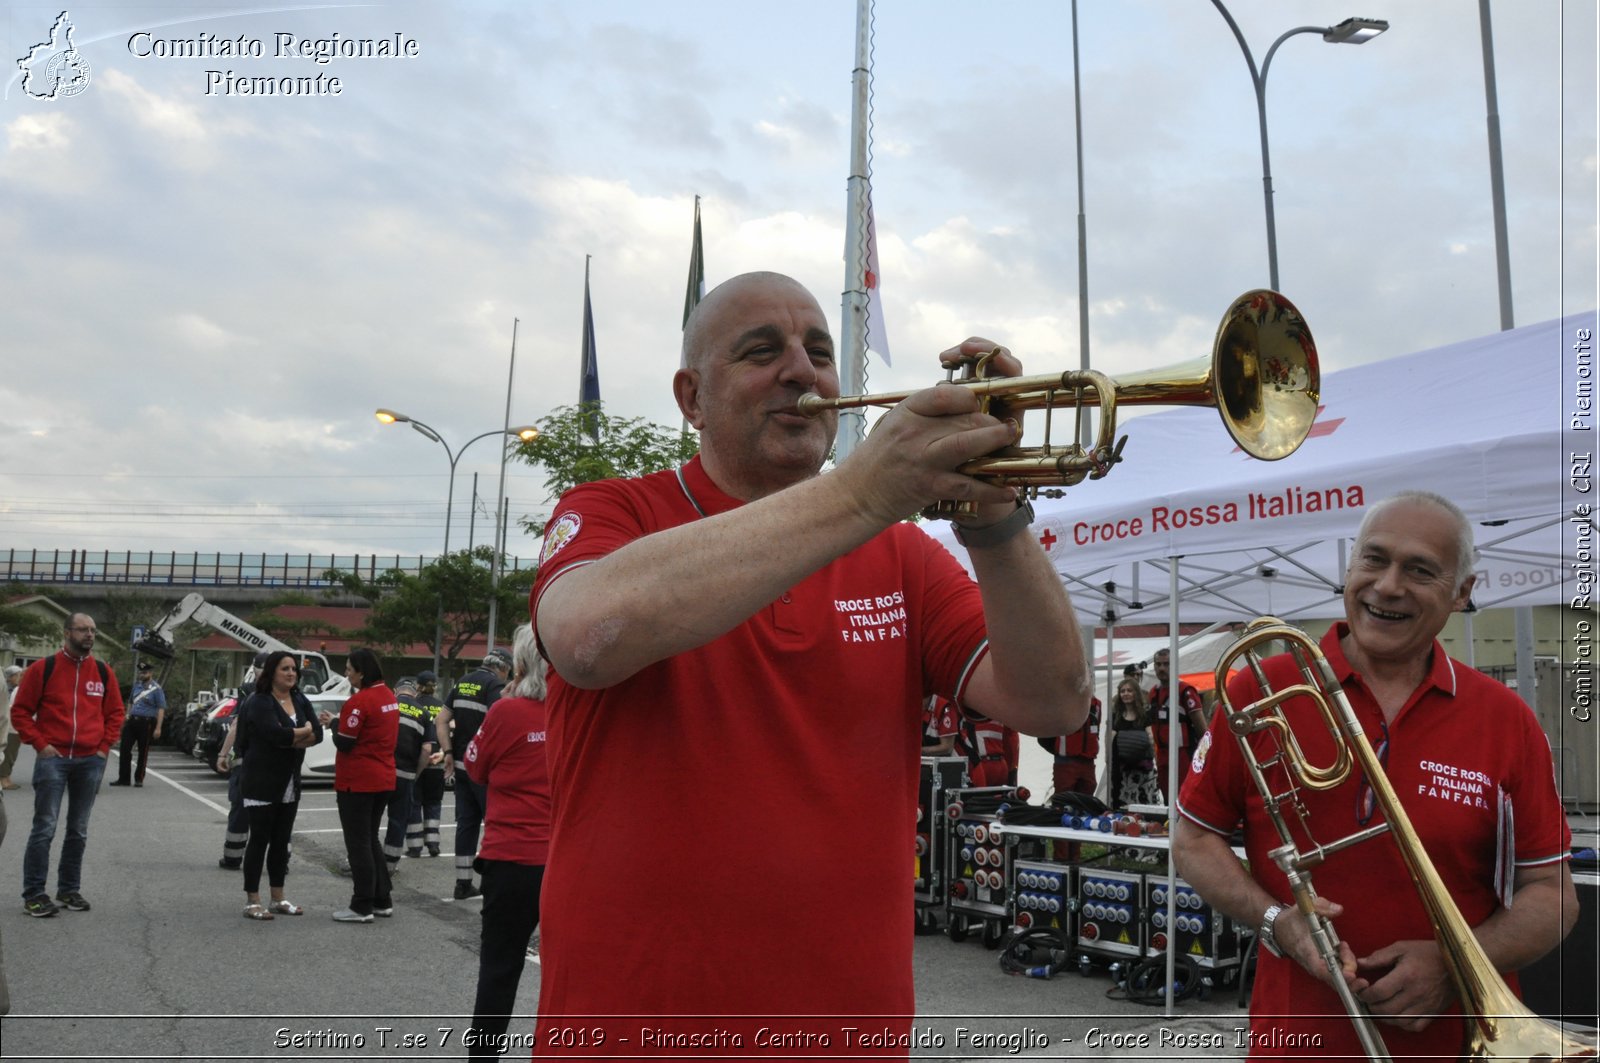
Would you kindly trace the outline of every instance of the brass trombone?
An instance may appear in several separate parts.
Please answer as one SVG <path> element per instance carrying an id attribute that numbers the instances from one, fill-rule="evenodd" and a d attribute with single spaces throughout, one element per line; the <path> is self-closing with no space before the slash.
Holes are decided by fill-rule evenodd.
<path id="1" fill-rule="evenodd" d="M 1373 1017 L 1348 988 L 1340 971 L 1339 940 L 1330 923 L 1315 913 L 1311 871 L 1330 854 L 1386 833 L 1392 834 L 1430 920 L 1469 1025 L 1460 1058 L 1471 1060 L 1574 1060 L 1595 1058 L 1597 1044 L 1592 1036 L 1564 1029 L 1527 1009 L 1504 982 L 1454 903 L 1397 797 L 1342 688 L 1317 644 L 1301 631 L 1271 616 L 1254 620 L 1218 662 L 1215 675 L 1219 704 L 1282 843 L 1269 854 L 1288 880 L 1298 908 L 1306 916 L 1321 958 L 1327 965 L 1366 1054 L 1375 1061 L 1391 1059 Z M 1385 822 L 1303 852 L 1290 829 L 1291 814 L 1305 838 L 1313 839 L 1299 789 L 1326 790 L 1344 783 L 1354 765 L 1362 771 Z M 1297 696 L 1311 699 L 1333 736 L 1337 752 L 1332 766 L 1308 764 L 1282 706 Z M 1285 645 L 1304 682 L 1274 690 L 1265 675 L 1257 648 L 1270 642 Z M 1243 656 L 1263 695 L 1247 706 L 1235 706 L 1226 694 L 1227 678 Z M 1261 756 L 1252 744 L 1253 736 L 1270 731 L 1273 739 Z M 1275 783 L 1264 769 L 1281 767 Z"/>
<path id="2" fill-rule="evenodd" d="M 958 471 L 990 482 L 1022 488 L 1029 497 L 1104 476 L 1120 459 L 1126 436 L 1117 437 L 1117 405 L 1187 405 L 1216 407 L 1227 431 L 1244 451 L 1261 460 L 1276 460 L 1291 454 L 1304 441 L 1316 416 L 1320 392 L 1320 372 L 1313 338 L 1298 310 L 1280 293 L 1258 288 L 1233 301 L 1219 324 L 1210 356 L 1114 379 L 1093 370 L 1015 377 L 987 376 L 993 352 L 964 367 L 963 378 L 947 382 L 973 391 L 982 397 L 981 411 L 1003 419 L 1023 410 L 1042 409 L 1046 412 L 1044 444 L 1034 447 L 1009 447 L 968 463 Z M 828 410 L 897 405 L 915 392 L 903 392 L 830 398 L 807 394 L 799 400 L 799 411 L 812 417 Z M 1054 409 L 1075 408 L 1073 443 L 1052 444 L 1050 436 Z M 1084 407 L 1101 409 L 1092 446 L 1078 443 Z M 966 511 L 961 503 L 941 502 L 923 512 L 930 517 L 947 517 Z"/>

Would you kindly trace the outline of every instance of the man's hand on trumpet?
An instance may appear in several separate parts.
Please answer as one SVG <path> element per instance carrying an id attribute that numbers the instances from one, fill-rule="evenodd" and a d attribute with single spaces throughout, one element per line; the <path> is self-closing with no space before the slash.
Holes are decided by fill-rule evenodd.
<path id="1" fill-rule="evenodd" d="M 994 485 L 956 471 L 960 466 L 1016 443 L 1021 437 L 1021 425 L 1016 419 L 1001 419 L 981 412 L 982 398 L 968 389 L 936 385 L 913 394 L 880 418 L 855 457 L 840 466 L 839 473 L 859 478 L 858 494 L 864 507 L 887 522 L 899 521 L 942 499 L 970 502 L 978 507 L 976 514 L 964 523 L 981 526 L 1003 519 L 1016 508 L 1017 492 L 1013 488 Z M 947 368 L 964 365 L 995 351 L 987 376 L 1013 376 L 1021 374 L 1021 363 L 1004 348 L 985 338 L 972 337 L 940 353 L 940 362 Z"/>

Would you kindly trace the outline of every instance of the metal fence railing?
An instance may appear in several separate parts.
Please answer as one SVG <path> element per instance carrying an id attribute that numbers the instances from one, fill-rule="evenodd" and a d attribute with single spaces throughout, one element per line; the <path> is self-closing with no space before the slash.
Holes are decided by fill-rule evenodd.
<path id="1" fill-rule="evenodd" d="M 58 583 L 327 587 L 333 584 L 324 574 L 329 570 L 358 573 L 370 580 L 392 569 L 415 575 L 436 558 L 422 556 L 293 554 L 9 549 L 0 549 L 0 582 Z M 532 559 L 505 557 L 505 569 L 513 571 L 534 566 Z"/>

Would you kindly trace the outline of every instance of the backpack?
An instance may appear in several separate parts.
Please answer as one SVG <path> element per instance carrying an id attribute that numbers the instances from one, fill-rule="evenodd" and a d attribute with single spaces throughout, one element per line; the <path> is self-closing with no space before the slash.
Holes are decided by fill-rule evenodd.
<path id="1" fill-rule="evenodd" d="M 56 653 L 44 659 L 41 686 L 41 692 L 46 689 L 56 662 Z M 109 689 L 110 685 L 109 671 L 107 665 L 97 658 L 95 662 L 97 666 L 102 683 L 103 689 Z"/>

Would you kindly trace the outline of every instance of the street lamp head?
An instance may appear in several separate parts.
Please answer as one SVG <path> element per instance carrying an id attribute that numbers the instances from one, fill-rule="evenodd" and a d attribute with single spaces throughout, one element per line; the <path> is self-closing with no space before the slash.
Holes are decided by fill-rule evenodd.
<path id="1" fill-rule="evenodd" d="M 1351 17 L 1324 31 L 1323 36 L 1324 41 L 1330 43 L 1340 43 L 1361 44 L 1381 34 L 1389 28 L 1387 20 Z"/>
<path id="2" fill-rule="evenodd" d="M 376 418 L 382 423 L 387 424 L 391 424 L 399 422 L 408 422 L 412 419 L 408 416 L 385 408 L 380 408 L 375 411 Z"/>
<path id="3" fill-rule="evenodd" d="M 539 438 L 540 433 L 536 426 L 528 425 L 510 429 L 509 432 L 523 442 L 526 443 L 532 442 Z"/>

